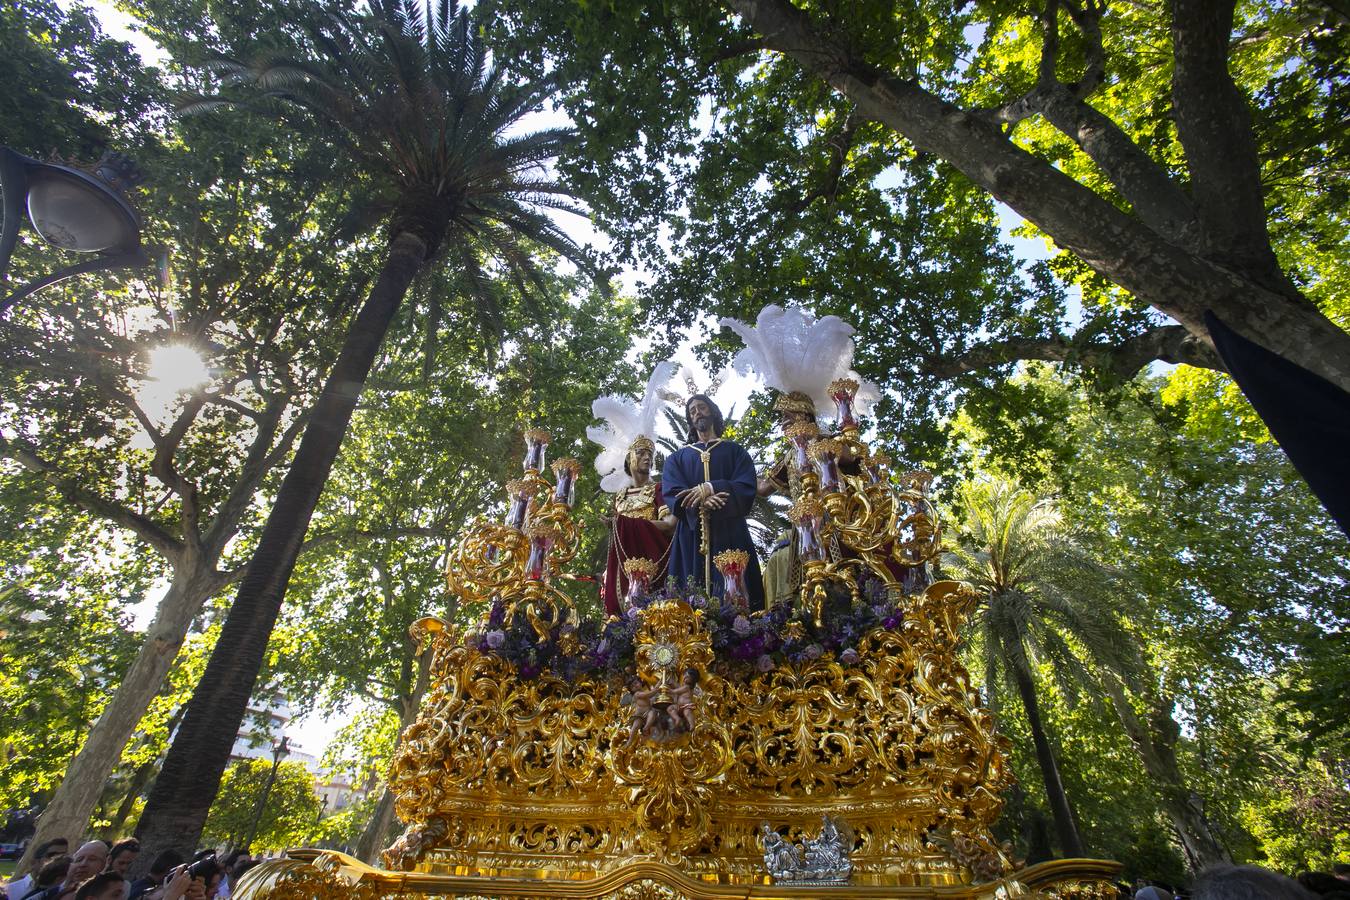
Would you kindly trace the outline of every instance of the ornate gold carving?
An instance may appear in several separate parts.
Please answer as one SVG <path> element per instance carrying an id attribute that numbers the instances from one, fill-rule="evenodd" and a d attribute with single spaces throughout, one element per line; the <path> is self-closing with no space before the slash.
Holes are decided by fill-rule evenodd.
<path id="1" fill-rule="evenodd" d="M 692 877 L 677 867 L 650 861 L 628 863 L 600 876 L 566 879 L 532 876 L 485 875 L 475 871 L 448 873 L 394 873 L 373 868 L 337 851 L 299 850 L 287 858 L 262 863 L 244 876 L 231 894 L 238 900 L 377 900 L 414 896 L 454 897 L 463 900 L 545 900 L 782 900 L 785 891 L 761 878 L 722 881 Z M 1074 859 L 1040 863 L 1011 876 L 975 885 L 950 880 L 923 889 L 919 882 L 902 874 L 892 886 L 855 882 L 822 890 L 794 889 L 792 896 L 828 896 L 844 900 L 880 900 L 897 896 L 897 885 L 908 885 L 902 895 L 919 900 L 1114 900 L 1113 880 L 1120 874 L 1120 864 L 1104 861 Z"/>
<path id="2" fill-rule="evenodd" d="M 781 393 L 776 400 L 774 406 L 775 410 L 782 412 L 790 412 L 801 413 L 814 416 L 816 412 L 814 403 L 810 396 L 800 390 L 786 393 Z"/>
<path id="3" fill-rule="evenodd" d="M 745 679 L 723 677 L 710 667 L 713 658 L 698 613 L 679 600 L 646 607 L 637 641 L 640 673 L 648 685 L 672 687 L 684 668 L 701 672 L 695 729 L 663 744 L 645 740 L 625 748 L 627 715 L 618 702 L 622 685 L 586 678 L 571 683 L 549 674 L 523 682 L 502 659 L 461 646 L 441 633 L 433 636 L 433 688 L 395 757 L 391 782 L 400 819 L 423 826 L 437 818 L 455 825 L 421 854 L 420 871 L 605 872 L 637 857 L 678 861 L 687 872 L 753 880 L 763 864 L 757 829 L 762 820 L 813 828 L 825 812 L 850 822 L 861 843 L 854 853 L 855 879 L 887 881 L 903 876 L 931 883 L 964 879 L 969 869 L 952 848 L 957 837 L 991 848 L 988 828 L 1000 810 L 999 794 L 1011 779 L 991 716 L 980 707 L 954 651 L 962 621 L 977 597 L 969 586 L 941 581 L 911 600 L 899 631 L 875 630 L 858 645 L 859 663 L 845 669 L 830 656 Z"/>
<path id="4" fill-rule="evenodd" d="M 623 571 L 629 578 L 642 577 L 649 579 L 654 575 L 657 569 L 656 563 L 649 559 L 641 557 L 631 557 L 623 562 Z"/>
<path id="5" fill-rule="evenodd" d="M 820 433 L 819 426 L 813 421 L 810 422 L 799 422 L 789 426 L 784 431 L 785 436 L 790 440 L 794 440 L 798 438 L 816 439 Z"/>
<path id="6" fill-rule="evenodd" d="M 1053 894 L 1052 885 L 1014 880 L 1008 852 L 989 833 L 1011 778 L 1002 740 L 955 653 L 961 626 L 979 598 L 970 585 L 909 579 L 909 596 L 900 598 L 898 569 L 920 565 L 940 549 L 940 529 L 927 493 L 931 475 L 907 472 L 893 489 L 884 458 L 848 435 L 811 444 L 816 455 L 863 462 L 863 473 L 834 479 L 824 496 L 816 473 L 804 472 L 793 514 L 799 539 L 815 541 L 802 558 L 802 596 L 819 625 L 843 586 L 859 604 L 861 577 L 869 572 L 886 582 L 901 614 L 860 639 L 844 665 L 828 653 L 752 675 L 715 656 L 703 614 L 682 600 L 662 600 L 636 609 L 636 681 L 531 669 L 527 679 L 488 647 L 500 646 L 504 627 L 524 616 L 540 640 L 577 653 L 570 601 L 550 583 L 577 551 L 577 529 L 566 506 L 533 469 L 512 486 L 518 527 L 478 523 L 451 555 L 450 585 L 461 605 L 482 603 L 491 610 L 477 637 L 465 644 L 434 620 L 419 621 L 413 636 L 431 652 L 431 686 L 418 719 L 406 730 L 392 765 L 390 785 L 405 832 L 387 854 L 387 864 L 406 872 L 400 891 L 417 884 L 459 896 L 551 896 L 563 890 L 542 885 L 594 882 L 570 897 L 713 897 L 733 884 L 754 897 L 765 881 L 759 823 L 774 822 L 794 842 L 828 814 L 854 830 L 852 886 L 957 885 L 974 879 L 1000 886 L 1001 896 Z M 1078 871 L 1062 900 L 1085 900 L 1093 878 Z M 792 428 L 803 461 L 811 422 Z M 998 893 L 971 888 L 969 898 Z M 748 563 L 744 554 L 717 563 Z M 511 658 L 530 659 L 528 647 Z"/>

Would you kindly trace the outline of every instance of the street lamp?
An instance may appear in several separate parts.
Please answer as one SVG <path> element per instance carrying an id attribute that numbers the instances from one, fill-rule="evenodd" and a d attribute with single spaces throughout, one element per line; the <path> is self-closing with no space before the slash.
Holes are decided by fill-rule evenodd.
<path id="1" fill-rule="evenodd" d="M 126 156 L 108 152 L 90 171 L 29 158 L 6 147 L 0 147 L 0 186 L 3 190 L 3 225 L 0 231 L 0 284 L 7 282 L 9 265 L 26 210 L 34 230 L 45 241 L 58 248 L 97 256 L 35 280 L 0 301 L 0 314 L 20 300 L 48 286 L 75 275 L 151 264 L 151 260 L 141 245 L 140 221 L 125 192 L 143 180 L 142 174 Z"/>
<path id="2" fill-rule="evenodd" d="M 249 830 L 240 848 L 240 852 L 249 852 L 250 847 L 260 823 L 266 804 L 275 781 L 280 762 L 289 753 L 288 738 L 284 735 L 279 742 L 274 745 L 272 754 L 273 760 L 272 766 L 250 823 Z"/>

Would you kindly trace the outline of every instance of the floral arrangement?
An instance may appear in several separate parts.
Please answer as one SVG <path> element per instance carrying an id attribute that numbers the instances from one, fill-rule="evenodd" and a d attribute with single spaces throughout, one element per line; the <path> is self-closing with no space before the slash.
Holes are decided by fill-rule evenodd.
<path id="1" fill-rule="evenodd" d="M 509 661 L 522 678 L 532 679 L 548 671 L 567 681 L 586 676 L 605 678 L 630 674 L 634 667 L 634 644 L 642 609 L 654 602 L 677 598 L 704 612 L 703 619 L 715 657 L 714 669 L 724 676 L 768 672 L 782 665 L 807 663 L 831 653 L 845 667 L 859 662 L 858 643 L 875 628 L 897 629 L 903 621 L 903 611 L 879 580 L 869 578 L 862 585 L 862 600 L 855 603 L 849 590 L 838 585 L 828 594 L 821 626 L 815 626 L 814 612 L 793 602 L 776 605 L 764 612 L 747 613 L 736 605 L 709 596 L 698 587 L 679 589 L 670 587 L 636 598 L 622 617 L 555 623 L 542 640 L 524 614 L 519 612 L 508 622 L 504 605 L 494 604 L 484 625 L 466 637 L 466 645 Z"/>

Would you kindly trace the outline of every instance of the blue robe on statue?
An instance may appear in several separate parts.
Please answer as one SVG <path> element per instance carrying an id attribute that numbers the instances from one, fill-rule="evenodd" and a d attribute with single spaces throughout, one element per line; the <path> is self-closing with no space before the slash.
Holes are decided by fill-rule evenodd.
<path id="1" fill-rule="evenodd" d="M 716 492 L 725 492 L 730 496 L 722 509 L 708 511 L 711 553 L 713 557 L 724 550 L 737 549 L 746 551 L 750 557 L 744 577 L 751 610 L 764 609 L 762 578 L 756 551 L 745 520 L 756 498 L 757 475 L 751 457 L 740 445 L 725 439 L 712 448 L 709 464 L 710 477 L 705 479 L 701 456 L 702 442 L 685 446 L 667 458 L 662 469 L 662 490 L 671 511 L 677 518 L 677 526 L 672 542 L 667 576 L 681 587 L 690 581 L 704 586 L 705 560 L 700 550 L 701 512 L 697 507 L 685 508 L 678 505 L 676 495 L 708 480 Z M 721 576 L 712 564 L 712 586 L 706 587 L 710 595 L 720 597 L 723 592 Z"/>

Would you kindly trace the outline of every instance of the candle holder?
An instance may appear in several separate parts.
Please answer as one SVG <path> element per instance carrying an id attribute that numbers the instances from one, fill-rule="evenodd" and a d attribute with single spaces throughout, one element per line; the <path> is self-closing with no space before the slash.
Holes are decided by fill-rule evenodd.
<path id="1" fill-rule="evenodd" d="M 531 500 L 534 494 L 534 485 L 529 478 L 509 480 L 506 487 L 509 502 L 508 511 L 505 524 L 512 529 L 523 530 Z"/>
<path id="2" fill-rule="evenodd" d="M 800 422 L 788 426 L 784 432 L 790 443 L 795 456 L 796 465 L 799 472 L 804 473 L 811 471 L 810 447 L 812 442 L 820 436 L 819 427 L 813 422 Z"/>
<path id="3" fill-rule="evenodd" d="M 803 562 L 824 561 L 824 550 L 820 535 L 820 530 L 824 520 L 824 509 L 818 500 L 803 498 L 792 505 L 787 516 L 794 526 L 797 540 L 797 550 L 799 559 Z"/>
<path id="4" fill-rule="evenodd" d="M 810 446 L 810 455 L 814 462 L 820 485 L 820 491 L 827 493 L 839 492 L 841 483 L 838 461 L 843 449 L 841 442 L 829 437 L 812 442 Z"/>
<path id="5" fill-rule="evenodd" d="M 538 474 L 543 471 L 545 464 L 546 449 L 551 437 L 547 430 L 535 427 L 525 430 L 524 435 L 526 446 L 523 468 L 525 472 Z"/>
<path id="6" fill-rule="evenodd" d="M 530 542 L 525 569 L 526 580 L 547 582 L 550 578 L 549 552 L 559 536 L 559 528 L 556 523 L 546 520 L 531 522 L 525 532 Z"/>
<path id="7" fill-rule="evenodd" d="M 727 550 L 716 555 L 712 560 L 723 577 L 723 602 L 732 604 L 742 611 L 748 611 L 748 595 L 745 588 L 744 575 L 749 559 L 748 553 L 743 550 Z"/>
<path id="8" fill-rule="evenodd" d="M 570 509 L 573 505 L 575 497 L 575 486 L 581 466 L 575 458 L 562 458 L 555 461 L 551 467 L 555 475 L 556 485 L 553 497 L 555 502 L 561 503 Z"/>
<path id="9" fill-rule="evenodd" d="M 625 603 L 630 607 L 634 605 L 637 600 L 649 594 L 651 580 L 654 576 L 657 568 L 656 563 L 649 559 L 641 557 L 633 557 L 626 560 L 623 564 L 623 570 L 628 580 L 628 587 L 625 597 Z"/>
<path id="10" fill-rule="evenodd" d="M 843 378 L 833 381 L 828 388 L 828 393 L 835 404 L 837 423 L 840 430 L 844 432 L 857 432 L 858 424 L 854 411 L 854 406 L 856 394 L 859 388 L 859 382 L 850 378 Z"/>
<path id="11" fill-rule="evenodd" d="M 891 458 L 883 451 L 875 451 L 864 461 L 864 469 L 871 484 L 881 484 L 887 480 L 887 472 L 891 463 Z"/>

